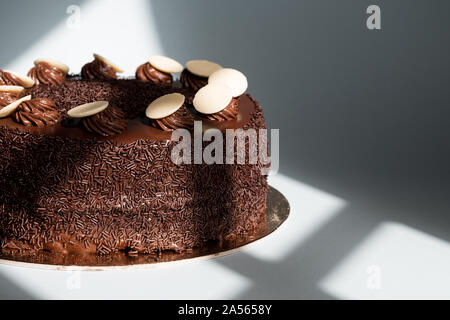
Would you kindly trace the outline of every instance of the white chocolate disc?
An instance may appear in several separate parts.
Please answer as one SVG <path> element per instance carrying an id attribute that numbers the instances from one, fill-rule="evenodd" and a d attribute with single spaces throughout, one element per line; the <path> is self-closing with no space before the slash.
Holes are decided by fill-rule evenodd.
<path id="1" fill-rule="evenodd" d="M 36 65 L 42 62 L 47 63 L 56 68 L 62 71 L 66 74 L 69 72 L 69 67 L 63 63 L 52 59 L 44 58 L 39 58 L 41 59 L 37 59 L 34 61 L 34 65 Z"/>
<path id="2" fill-rule="evenodd" d="M 157 55 L 153 55 L 148 60 L 151 65 L 156 69 L 163 72 L 168 73 L 177 73 L 182 71 L 183 70 L 183 66 L 177 61 L 171 58 L 164 56 Z"/>
<path id="3" fill-rule="evenodd" d="M 71 118 L 82 118 L 94 115 L 104 110 L 108 107 L 109 103 L 108 101 L 96 101 L 89 103 L 83 104 L 69 110 L 67 113 Z"/>
<path id="4" fill-rule="evenodd" d="M 19 93 L 23 91 L 24 89 L 24 87 L 20 86 L 1 85 L 0 85 L 0 92 L 13 93 Z"/>
<path id="5" fill-rule="evenodd" d="M 10 73 L 18 78 L 23 82 L 23 86 L 26 88 L 30 88 L 31 87 L 35 84 L 33 79 L 27 76 L 21 75 L 9 70 L 4 70 L 4 72 L 6 72 Z"/>
<path id="6" fill-rule="evenodd" d="M 107 59 L 100 55 L 94 53 L 93 55 L 95 59 L 97 59 L 112 67 L 117 73 L 122 73 L 123 71 L 122 69 Z"/>
<path id="7" fill-rule="evenodd" d="M 160 119 L 168 116 L 174 113 L 184 104 L 185 100 L 185 96 L 179 93 L 170 93 L 172 94 L 167 94 L 158 98 L 151 103 L 149 105 L 146 110 L 146 116 L 151 119 Z"/>
<path id="8" fill-rule="evenodd" d="M 3 118 L 8 116 L 12 114 L 18 107 L 22 102 L 26 101 L 31 99 L 31 95 L 27 95 L 29 96 L 22 97 L 22 98 L 15 101 L 1 109 L 0 110 L 0 118 Z"/>
<path id="9" fill-rule="evenodd" d="M 193 101 L 193 105 L 198 112 L 205 114 L 212 114 L 218 112 L 222 110 L 229 105 L 232 99 L 232 90 L 227 86 L 223 84 L 219 83 L 213 83 L 205 86 L 200 89 L 196 94 Z"/>
<path id="10" fill-rule="evenodd" d="M 195 75 L 203 77 L 208 77 L 214 72 L 222 68 L 219 64 L 205 60 L 191 60 L 186 63 L 186 67 L 189 72 Z"/>
<path id="11" fill-rule="evenodd" d="M 247 79 L 244 74 L 239 71 L 235 69 L 228 68 L 224 68 L 216 71 L 210 75 L 208 79 L 208 83 L 221 83 L 231 88 L 233 97 L 237 97 L 244 93 L 247 89 L 248 85 Z"/>

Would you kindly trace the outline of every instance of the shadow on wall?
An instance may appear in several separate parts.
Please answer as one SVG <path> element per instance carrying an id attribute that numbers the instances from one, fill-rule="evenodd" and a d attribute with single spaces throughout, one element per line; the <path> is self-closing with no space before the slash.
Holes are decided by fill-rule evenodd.
<path id="1" fill-rule="evenodd" d="M 428 231 L 425 223 L 417 227 L 447 239 L 441 219 L 446 222 L 450 220 L 444 212 L 450 205 L 445 196 L 450 189 L 448 164 L 450 160 L 448 147 L 450 106 L 450 44 L 447 40 L 450 21 L 445 17 L 450 8 L 450 3 L 442 1 L 430 4 L 419 0 L 409 1 L 377 1 L 382 10 L 382 30 L 369 31 L 366 27 L 366 9 L 372 1 L 256 1 L 229 1 L 225 4 L 221 1 L 152 1 L 151 9 L 163 48 L 167 54 L 183 61 L 195 58 L 207 58 L 241 70 L 249 77 L 249 90 L 263 106 L 269 127 L 280 128 L 280 172 L 354 203 L 379 207 L 381 212 L 388 212 L 392 219 L 406 219 L 419 223 L 436 217 Z M 419 207 L 427 211 L 426 215 L 409 217 L 407 211 L 417 212 Z"/>
<path id="2" fill-rule="evenodd" d="M 450 45 L 447 40 L 450 23 L 445 14 L 450 11 L 450 3 L 444 1 L 429 3 L 422 1 L 376 1 L 382 12 L 382 31 L 369 31 L 366 27 L 366 9 L 373 1 L 239 1 L 152 1 L 152 11 L 165 53 L 182 61 L 198 58 L 211 59 L 221 64 L 242 70 L 249 78 L 249 91 L 263 106 L 269 127 L 280 128 L 280 172 L 349 201 L 349 205 L 279 263 L 262 262 L 244 254 L 234 255 L 221 260 L 227 267 L 247 276 L 256 284 L 237 298 L 330 298 L 317 287 L 317 283 L 344 257 L 383 221 L 397 221 L 450 242 L 450 201 L 448 197 L 450 190 L 450 153 L 448 147 L 450 106 Z M 283 278 L 293 270 L 301 276 L 297 279 Z"/>

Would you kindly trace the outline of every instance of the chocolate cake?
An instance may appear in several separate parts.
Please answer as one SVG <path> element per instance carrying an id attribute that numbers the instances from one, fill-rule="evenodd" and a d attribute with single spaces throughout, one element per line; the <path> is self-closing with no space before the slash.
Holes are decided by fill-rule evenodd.
<path id="1" fill-rule="evenodd" d="M 84 66 L 80 75 L 69 75 L 66 65 L 47 59 L 37 60 L 27 77 L 0 70 L 0 184 L 0 247 L 2 252 L 32 251 L 43 250 L 64 253 L 108 254 L 121 251 L 131 254 L 160 252 L 164 250 L 185 251 L 212 241 L 249 233 L 264 222 L 268 186 L 261 162 L 240 164 L 174 163 L 171 157 L 173 149 L 179 142 L 171 139 L 173 130 L 184 129 L 192 134 L 195 121 L 201 121 L 203 130 L 214 128 L 223 132 L 227 129 L 265 129 L 262 107 L 247 93 L 229 94 L 225 91 L 221 111 L 201 113 L 201 92 L 208 83 L 198 84 L 202 76 L 185 69 L 183 73 L 183 83 L 173 80 L 172 74 L 184 69 L 168 58 L 155 56 L 137 68 L 135 79 L 118 78 L 119 68 L 97 54 L 95 59 Z M 158 117 L 155 106 L 161 97 L 182 99 L 172 113 Z M 247 139 L 244 153 L 249 154 L 250 143 Z M 203 142 L 203 148 L 211 142 Z"/>

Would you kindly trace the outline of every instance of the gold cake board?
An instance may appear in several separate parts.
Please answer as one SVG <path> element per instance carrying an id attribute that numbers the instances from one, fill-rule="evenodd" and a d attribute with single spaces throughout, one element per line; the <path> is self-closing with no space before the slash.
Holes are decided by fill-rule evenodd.
<path id="1" fill-rule="evenodd" d="M 0 254 L 0 264 L 21 267 L 68 271 L 97 271 L 142 269 L 146 269 L 167 264 L 184 263 L 190 261 L 206 260 L 224 256 L 240 251 L 245 248 L 256 243 L 271 234 L 283 224 L 289 216 L 290 208 L 288 201 L 282 194 L 273 187 L 269 187 L 266 210 L 266 219 L 253 234 L 237 237 L 231 240 L 225 240 L 221 242 L 215 241 L 207 242 L 204 247 L 194 249 L 188 252 L 179 253 L 168 251 L 164 251 L 157 255 L 142 254 L 134 255 L 129 255 L 121 252 L 103 256 L 91 254 L 66 254 L 47 252 L 44 251 L 31 254 L 24 253 L 6 254 Z"/>

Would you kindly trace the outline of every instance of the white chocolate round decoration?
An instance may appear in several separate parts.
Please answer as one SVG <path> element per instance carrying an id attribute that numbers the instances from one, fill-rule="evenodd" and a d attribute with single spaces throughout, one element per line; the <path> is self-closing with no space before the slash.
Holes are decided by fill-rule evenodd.
<path id="1" fill-rule="evenodd" d="M 108 107 L 109 103 L 108 101 L 96 101 L 94 102 L 88 103 L 80 105 L 69 110 L 67 113 L 71 118 L 82 118 L 91 116 L 103 111 L 104 110 Z"/>
<path id="2" fill-rule="evenodd" d="M 172 94 L 167 94 L 158 98 L 151 103 L 149 105 L 146 110 L 146 116 L 151 119 L 160 119 L 169 116 L 174 113 L 184 104 L 185 100 L 185 96 L 179 93 L 170 93 Z"/>
<path id="3" fill-rule="evenodd" d="M 35 84 L 33 79 L 27 76 L 21 75 L 9 70 L 4 70 L 4 72 L 7 72 L 13 75 L 19 79 L 23 82 L 23 86 L 26 88 L 30 88 L 31 87 Z"/>
<path id="4" fill-rule="evenodd" d="M 235 69 L 228 68 L 224 68 L 216 71 L 210 75 L 208 79 L 208 83 L 221 83 L 231 88 L 233 97 L 241 96 L 247 89 L 248 85 L 247 79 L 243 73 Z"/>
<path id="5" fill-rule="evenodd" d="M 23 97 L 15 101 L 1 109 L 0 110 L 0 118 L 3 118 L 8 116 L 12 114 L 19 106 L 22 102 L 26 101 L 31 99 L 31 95 L 30 95 Z"/>
<path id="6" fill-rule="evenodd" d="M 20 86 L 2 85 L 0 85 L 0 92 L 13 93 L 19 93 L 23 91 L 24 89 L 24 87 Z"/>
<path id="7" fill-rule="evenodd" d="M 191 73 L 198 76 L 204 77 L 208 77 L 214 72 L 222 68 L 219 64 L 205 60 L 191 60 L 186 63 L 186 69 Z"/>
<path id="8" fill-rule="evenodd" d="M 104 57 L 98 54 L 96 54 L 94 53 L 93 55 L 95 59 L 97 59 L 112 67 L 117 73 L 122 73 L 123 71 L 122 69 Z"/>
<path id="9" fill-rule="evenodd" d="M 218 112 L 222 110 L 229 105 L 232 99 L 232 90 L 227 86 L 223 84 L 219 83 L 211 83 L 201 88 L 196 94 L 193 101 L 193 105 L 198 112 L 205 114 L 212 114 Z"/>
<path id="10" fill-rule="evenodd" d="M 171 58 L 164 56 L 157 55 L 153 55 L 148 60 L 151 65 L 156 69 L 163 72 L 168 73 L 177 73 L 182 71 L 183 70 L 183 66 L 177 61 Z"/>
<path id="11" fill-rule="evenodd" d="M 62 71 L 66 74 L 69 72 L 69 67 L 65 64 L 56 60 L 52 59 L 45 58 L 35 59 L 34 64 L 35 66 L 42 62 L 47 63 L 52 66 Z"/>

